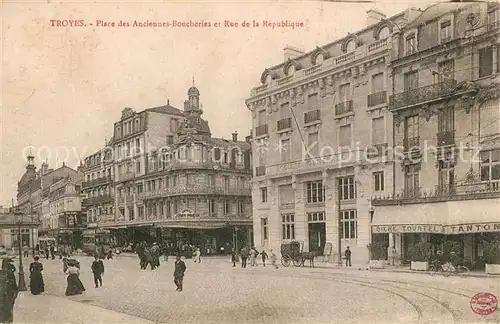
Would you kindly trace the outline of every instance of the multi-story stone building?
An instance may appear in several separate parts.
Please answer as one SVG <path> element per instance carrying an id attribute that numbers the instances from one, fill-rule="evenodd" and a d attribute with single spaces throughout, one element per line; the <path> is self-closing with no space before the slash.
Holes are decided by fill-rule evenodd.
<path id="1" fill-rule="evenodd" d="M 147 146 L 145 150 L 133 150 L 145 154 L 125 171 L 116 168 L 117 178 L 115 187 L 117 212 L 115 221 L 102 225 L 117 230 L 117 239 L 130 242 L 142 240 L 170 241 L 176 248 L 188 243 L 194 244 L 202 248 L 204 253 L 214 253 L 220 251 L 221 246 L 228 249 L 238 242 L 242 244 L 251 244 L 251 194 L 250 189 L 251 167 L 251 149 L 249 141 L 239 141 L 235 132 L 230 140 L 212 138 L 208 122 L 201 118 L 202 113 L 199 90 L 193 85 L 188 92 L 188 99 L 184 104 L 184 112 L 169 105 L 145 112 L 149 114 L 162 114 L 157 120 L 148 122 L 156 133 L 143 135 L 143 140 L 139 140 L 140 148 Z M 113 144 L 115 149 L 119 142 L 115 132 Z M 156 118 L 152 115 L 148 118 Z"/>
<path id="2" fill-rule="evenodd" d="M 113 179 L 114 172 L 113 161 L 113 149 L 106 144 L 105 148 L 87 157 L 80 166 L 83 173 L 84 180 L 82 184 L 82 191 L 85 197 L 82 202 L 83 208 L 87 215 L 87 226 L 90 228 L 97 228 L 100 222 L 106 222 L 113 221 L 115 217 L 114 184 Z"/>
<path id="3" fill-rule="evenodd" d="M 31 217 L 30 222 L 40 224 L 39 229 L 22 229 L 23 243 L 27 243 L 29 247 L 34 247 L 38 242 L 38 234 L 43 235 L 49 235 L 49 227 L 44 225 L 44 220 L 50 212 L 49 204 L 50 198 L 51 186 L 62 179 L 71 179 L 71 181 L 81 181 L 81 174 L 77 171 L 70 168 L 64 165 L 57 169 L 50 169 L 47 163 L 42 163 L 38 171 L 34 163 L 34 156 L 30 153 L 27 157 L 26 171 L 18 183 L 17 202 L 17 209 L 25 215 L 24 217 Z M 17 234 L 13 233 L 12 242 L 17 242 Z M 55 237 L 57 233 L 52 233 Z"/>
<path id="4" fill-rule="evenodd" d="M 393 31 L 391 71 L 392 76 L 389 108 L 393 116 L 395 145 L 401 148 L 402 163 L 394 169 L 392 192 L 390 197 L 379 196 L 373 201 L 374 209 L 373 227 L 374 239 L 389 240 L 391 247 L 395 248 L 398 260 L 409 261 L 408 247 L 421 240 L 438 244 L 446 240 L 459 242 L 463 247 L 463 256 L 481 263 L 482 243 L 498 236 L 500 229 L 500 196 L 498 191 L 500 179 L 500 87 L 499 83 L 500 61 L 499 41 L 500 37 L 499 3 L 443 3 L 431 6 L 404 27 Z"/>
<path id="5" fill-rule="evenodd" d="M 392 192 L 393 156 L 389 154 L 387 148 L 392 146 L 392 117 L 387 107 L 387 93 L 390 86 L 387 66 L 391 60 L 392 34 L 395 26 L 403 25 L 417 14 L 417 10 L 411 9 L 389 18 L 376 11 L 369 11 L 366 28 L 304 54 L 296 49 L 285 48 L 284 63 L 266 69 L 261 77 L 262 85 L 253 89 L 247 104 L 253 115 L 254 135 L 253 160 L 255 168 L 253 191 L 253 212 L 255 241 L 256 245 L 279 251 L 281 242 L 292 239 L 302 241 L 304 251 L 317 251 L 338 258 L 339 238 L 342 252 L 348 245 L 353 252 L 353 261 L 368 260 L 367 245 L 370 239 L 370 206 L 368 198 L 373 195 Z"/>

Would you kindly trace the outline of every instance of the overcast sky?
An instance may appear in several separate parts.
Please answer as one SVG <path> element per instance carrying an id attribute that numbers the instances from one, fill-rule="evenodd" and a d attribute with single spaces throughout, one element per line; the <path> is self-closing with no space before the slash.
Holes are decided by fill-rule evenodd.
<path id="1" fill-rule="evenodd" d="M 0 204 L 9 205 L 17 190 L 17 182 L 25 171 L 26 148 L 32 145 L 37 167 L 47 158 L 50 168 L 60 166 L 64 159 L 70 167 L 76 167 L 79 161 L 104 145 L 104 139 L 112 136 L 113 123 L 119 120 L 123 107 L 131 107 L 137 111 L 164 104 L 170 98 L 170 104 L 182 109 L 193 75 L 200 90 L 205 119 L 209 121 L 213 136 L 229 138 L 236 129 L 242 138 L 248 134 L 251 127 L 251 116 L 244 103 L 252 87 L 259 85 L 260 75 L 266 67 L 280 63 L 283 59 L 282 49 L 286 45 L 292 45 L 308 51 L 365 27 L 367 10 L 376 8 L 390 16 L 410 7 L 424 7 L 426 2 L 409 2 L 400 1 L 353 4 L 309 1 L 297 2 L 236 2 L 140 3 L 52 3 L 48 1 L 22 4 L 3 1 L 2 105 L 0 123 L 1 135 L 0 158 Z M 73 19 L 95 24 L 97 20 L 111 21 L 128 20 L 187 20 L 224 21 L 280 20 L 303 21 L 307 27 L 302 29 L 226 28 L 111 28 L 99 27 L 53 28 L 49 22 L 54 19 Z"/>

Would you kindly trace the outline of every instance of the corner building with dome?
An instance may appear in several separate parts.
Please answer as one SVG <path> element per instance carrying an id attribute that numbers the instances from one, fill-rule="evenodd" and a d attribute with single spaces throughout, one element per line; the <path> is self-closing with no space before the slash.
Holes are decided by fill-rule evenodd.
<path id="1" fill-rule="evenodd" d="M 119 245 L 142 241 L 168 243 L 179 249 L 187 243 L 201 248 L 203 254 L 230 253 L 231 249 L 252 245 L 251 160 L 250 135 L 240 142 L 235 131 L 229 139 L 212 137 L 208 121 L 203 119 L 200 101 L 200 92 L 194 85 L 189 88 L 183 110 L 171 106 L 169 101 L 165 106 L 156 107 L 137 112 L 130 108 L 123 109 L 121 120 L 115 123 L 113 137 L 106 148 L 85 159 L 84 166 L 86 181 L 97 183 L 100 178 L 105 178 L 108 189 L 103 192 L 98 188 L 84 185 L 86 197 L 94 200 L 95 204 L 87 204 L 87 214 L 89 227 L 109 229 Z M 94 197 L 108 196 L 114 208 L 102 208 Z M 112 155 L 111 172 L 108 167 Z"/>

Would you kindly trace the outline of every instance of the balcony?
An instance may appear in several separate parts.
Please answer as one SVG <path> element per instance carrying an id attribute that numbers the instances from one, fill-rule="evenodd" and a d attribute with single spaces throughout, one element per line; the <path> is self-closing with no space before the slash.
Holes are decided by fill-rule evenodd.
<path id="1" fill-rule="evenodd" d="M 352 100 L 347 100 L 349 101 L 342 102 L 335 105 L 335 114 L 336 116 L 341 115 L 348 113 L 353 112 L 353 104 Z"/>
<path id="2" fill-rule="evenodd" d="M 118 199 L 118 203 L 121 204 L 126 203 L 124 202 L 130 203 L 134 201 L 135 199 L 135 195 L 131 194 L 133 195 L 119 196 Z"/>
<path id="3" fill-rule="evenodd" d="M 400 93 L 390 96 L 390 109 L 396 109 L 421 103 L 437 100 L 441 98 L 446 97 L 452 94 L 457 84 L 457 80 L 446 80 L 438 83 L 425 86 Z"/>
<path id="4" fill-rule="evenodd" d="M 453 130 L 451 131 L 437 133 L 437 146 L 441 146 L 454 145 L 455 143 L 455 131 Z"/>
<path id="5" fill-rule="evenodd" d="M 83 199 L 82 204 L 84 206 L 93 206 L 100 205 L 113 202 L 113 197 L 110 195 L 101 195 L 103 196 L 91 197 Z"/>
<path id="6" fill-rule="evenodd" d="M 135 172 L 131 172 L 129 171 L 130 172 L 126 172 L 119 174 L 119 179 L 120 181 L 124 181 L 128 180 L 133 179 L 136 177 L 136 173 Z"/>
<path id="7" fill-rule="evenodd" d="M 409 204 L 428 203 L 450 201 L 472 200 L 483 199 L 500 198 L 500 194 L 499 181 L 491 182 L 482 182 L 478 181 L 474 183 L 463 183 L 455 185 L 435 186 L 434 190 L 424 191 L 419 190 L 414 192 L 403 192 L 397 195 L 384 196 L 380 197 L 372 197 L 372 206 L 387 206 Z"/>
<path id="8" fill-rule="evenodd" d="M 259 166 L 255 168 L 255 176 L 264 176 L 266 173 L 266 167 L 264 166 Z"/>
<path id="9" fill-rule="evenodd" d="M 367 96 L 367 106 L 370 107 L 371 107 L 386 103 L 387 101 L 387 92 L 385 91 L 379 91 L 381 92 L 374 93 Z"/>
<path id="10" fill-rule="evenodd" d="M 213 161 L 187 161 L 171 160 L 168 164 L 166 168 L 168 170 L 177 170 L 182 169 L 180 170 L 191 169 L 213 169 L 213 168 L 215 164 Z"/>
<path id="11" fill-rule="evenodd" d="M 318 74 L 336 68 L 342 68 L 355 60 L 359 60 L 369 56 L 374 56 L 388 51 L 391 47 L 391 40 L 388 38 L 372 42 L 372 43 L 359 46 L 354 51 L 327 59 L 321 64 L 310 66 L 300 70 L 295 71 L 293 75 L 288 76 L 278 79 L 272 80 L 271 83 L 258 86 L 252 89 L 251 95 L 253 96 L 258 95 L 272 91 L 285 85 L 294 82 L 310 78 L 310 76 Z"/>
<path id="12" fill-rule="evenodd" d="M 388 148 L 388 144 L 386 143 L 379 143 L 373 145 L 367 149 L 367 157 L 370 158 L 385 156 L 387 156 Z"/>
<path id="13" fill-rule="evenodd" d="M 284 118 L 278 121 L 277 124 L 277 130 L 280 131 L 282 130 L 291 128 L 292 123 L 291 122 L 291 117 L 287 118 Z"/>
<path id="14" fill-rule="evenodd" d="M 107 177 L 102 177 L 88 181 L 84 182 L 82 182 L 82 188 L 86 188 L 95 186 L 100 185 L 106 184 L 112 181 L 111 176 L 105 176 Z"/>
<path id="15" fill-rule="evenodd" d="M 321 120 L 321 112 L 318 108 L 318 110 L 315 110 L 304 113 L 304 123 L 306 124 Z"/>
<path id="16" fill-rule="evenodd" d="M 139 199 L 152 199 L 163 198 L 171 196 L 186 195 L 234 195 L 251 196 L 251 189 L 242 187 L 238 188 L 230 188 L 226 189 L 223 187 L 218 186 L 198 185 L 178 185 L 178 186 L 166 188 L 159 190 L 146 192 L 142 192 L 138 194 Z"/>
<path id="17" fill-rule="evenodd" d="M 404 150 L 406 152 L 412 151 L 415 150 L 420 150 L 420 137 L 414 137 L 412 138 L 406 138 L 403 140 Z"/>
<path id="18" fill-rule="evenodd" d="M 280 209 L 294 209 L 295 207 L 295 203 L 293 202 L 289 202 L 285 203 L 281 203 L 280 205 Z"/>
<path id="19" fill-rule="evenodd" d="M 258 137 L 263 136 L 268 134 L 268 125 L 266 124 L 258 126 L 255 129 L 255 136 Z"/>

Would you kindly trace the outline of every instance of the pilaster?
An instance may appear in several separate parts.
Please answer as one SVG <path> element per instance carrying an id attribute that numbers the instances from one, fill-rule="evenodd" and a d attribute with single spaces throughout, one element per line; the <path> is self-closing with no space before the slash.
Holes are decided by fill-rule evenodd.
<path id="1" fill-rule="evenodd" d="M 294 192 L 295 198 L 295 208 L 294 212 L 295 222 L 295 239 L 304 242 L 303 251 L 309 251 L 308 236 L 308 228 L 307 217 L 305 207 L 306 202 L 304 182 L 295 182 L 295 188 Z"/>

